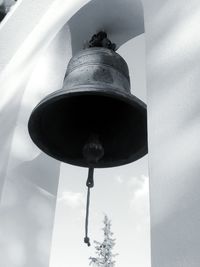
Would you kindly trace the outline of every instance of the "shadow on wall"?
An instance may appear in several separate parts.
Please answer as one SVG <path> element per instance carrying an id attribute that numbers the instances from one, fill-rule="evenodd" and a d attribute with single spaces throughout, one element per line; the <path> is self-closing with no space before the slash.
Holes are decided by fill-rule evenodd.
<path id="1" fill-rule="evenodd" d="M 64 66 L 66 63 L 68 49 L 66 39 L 68 35 L 65 27 L 64 31 L 60 32 L 41 56 L 37 58 L 38 55 L 29 54 L 28 61 L 24 60 L 23 63 L 16 56 L 16 64 L 10 65 L 10 69 L 5 73 L 4 81 L 3 98 L 1 111 L 4 116 L 0 116 L 0 124 L 3 126 L 0 132 L 0 142 L 1 146 L 0 157 L 0 191 L 3 186 L 2 200 L 0 211 L 0 235 L 1 267 L 45 267 L 49 266 L 50 248 L 54 217 L 56 198 L 55 198 L 60 169 L 60 162 L 54 160 L 39 151 L 37 147 L 32 143 L 27 130 L 27 122 L 31 111 L 38 102 L 38 98 L 51 92 L 56 89 L 60 89 L 60 84 L 62 83 L 65 70 Z M 34 59 L 38 65 L 29 74 L 29 66 L 31 69 Z"/>
<path id="2" fill-rule="evenodd" d="M 0 154 L 0 197 L 1 199 L 2 190 L 4 183 L 7 169 L 9 154 L 9 152 L 11 148 L 13 133 L 13 129 L 15 126 L 16 121 L 18 112 L 19 109 L 15 110 L 17 112 L 13 113 L 13 106 L 15 106 L 15 103 L 17 99 L 17 98 L 14 94 L 14 96 L 10 98 L 10 104 L 5 106 L 2 110 L 1 114 L 5 114 L 8 116 L 1 116 L 0 119 L 0 124 L 4 127 L 1 127 L 0 136 L 0 143 L 1 147 Z M 8 117 L 9 115 L 9 119 L 7 119 Z"/>
<path id="3" fill-rule="evenodd" d="M 200 216 L 199 209 L 199 192 L 200 184 L 199 177 L 200 167 L 196 164 L 194 158 L 194 163 L 191 165 L 187 163 L 183 170 L 182 176 L 181 178 L 174 168 L 174 175 L 173 179 L 175 180 L 179 177 L 179 192 L 174 197 L 174 194 L 178 192 L 173 192 L 170 197 L 172 198 L 171 209 L 168 215 L 166 215 L 163 221 L 152 225 L 151 232 L 153 239 L 152 246 L 153 266 L 161 266 L 166 267 L 170 266 L 174 267 L 179 266 L 197 266 L 200 261 L 199 247 L 200 233 L 197 229 L 199 228 L 199 220 Z M 162 193 L 162 199 L 169 199 L 169 189 L 166 190 L 167 186 L 165 186 L 166 193 Z M 191 176 L 190 167 L 193 171 Z M 167 213 L 165 207 L 164 211 Z"/>
<path id="4" fill-rule="evenodd" d="M 199 266 L 200 260 L 199 248 L 200 246 L 200 233 L 199 229 L 200 213 L 199 205 L 200 185 L 199 175 L 200 171 L 199 160 L 200 156 L 199 143 L 200 128 L 199 121 L 199 115 L 200 111 L 199 104 L 200 95 L 199 86 L 200 81 L 199 74 L 199 53 L 200 39 L 197 25 L 199 24 L 200 12 L 199 1 L 176 1 L 176 6 L 173 1 L 166 1 L 165 4 L 156 2 L 149 13 L 151 19 L 151 23 L 147 32 L 148 76 L 148 90 L 149 96 L 148 100 L 149 108 L 150 148 L 151 152 L 150 159 L 151 216 L 151 222 L 152 266 L 172 267 L 183 266 Z"/>
<path id="5" fill-rule="evenodd" d="M 36 158 L 30 161 L 24 162 L 16 169 L 18 169 L 19 177 L 20 177 L 18 181 L 19 183 L 24 180 L 23 179 L 28 181 L 30 184 L 30 182 L 34 185 L 44 190 L 49 194 L 55 197 L 56 197 L 57 194 L 58 180 L 60 169 L 60 162 L 48 156 L 43 153 L 40 153 Z"/>
<path id="6" fill-rule="evenodd" d="M 12 267 L 45 267 L 49 266 L 49 260 L 51 239 L 54 219 L 54 213 L 56 202 L 55 191 L 59 169 L 59 161 L 56 167 L 55 162 L 51 165 L 51 160 L 48 156 L 41 154 L 33 160 L 23 163 L 11 171 L 6 180 L 2 198 L 2 207 L 0 211 L 0 238 L 1 266 Z M 50 184 L 45 180 L 49 178 Z M 37 184 L 39 180 L 40 188 Z M 48 168 L 48 175 L 42 175 L 47 173 Z M 48 188 L 45 186 L 48 184 Z"/>

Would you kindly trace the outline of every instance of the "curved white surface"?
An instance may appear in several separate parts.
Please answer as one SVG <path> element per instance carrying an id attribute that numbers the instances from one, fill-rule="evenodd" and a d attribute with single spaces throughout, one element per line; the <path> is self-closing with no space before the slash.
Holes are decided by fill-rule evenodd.
<path id="1" fill-rule="evenodd" d="M 49 1 L 50 6 L 44 1 L 28 1 L 21 1 L 13 12 L 12 16 L 7 17 L 0 30 L 0 45 L 1 49 L 0 60 L 2 65 L 0 79 L 1 87 L 0 110 L 0 123 L 1 127 L 0 136 L 1 149 L 0 154 L 0 191 L 1 203 L 0 212 L 1 216 L 0 227 L 0 235 L 1 265 L 8 267 L 48 267 L 55 209 L 56 198 L 59 175 L 60 163 L 39 152 L 28 137 L 27 126 L 27 121 L 34 104 L 48 93 L 61 87 L 65 71 L 66 62 L 71 56 L 70 34 L 66 31 L 67 27 L 56 36 L 59 31 L 66 22 L 86 1 L 77 1 L 71 4 L 59 0 Z"/>
<path id="2" fill-rule="evenodd" d="M 161 0 L 143 0 L 145 17 L 147 64 L 147 91 L 149 134 L 149 163 L 151 207 L 151 233 L 152 267 L 200 267 L 200 222 L 200 125 L 200 77 L 199 73 L 200 67 L 200 37 L 199 33 L 200 17 L 200 2 L 196 0 L 187 1 L 171 0 L 167 1 Z"/>
<path id="3" fill-rule="evenodd" d="M 101 30 L 105 30 L 108 34 L 109 39 L 116 44 L 118 48 L 123 44 L 129 40 L 140 34 L 144 33 L 144 27 L 143 8 L 140 0 L 99 0 L 93 0 L 84 6 L 70 19 L 68 23 L 71 33 L 72 47 L 73 53 L 83 49 L 85 42 L 90 40 L 92 36 L 96 33 Z"/>
<path id="4" fill-rule="evenodd" d="M 64 25 L 68 19 L 70 19 L 79 8 L 88 2 L 87 0 L 80 0 L 73 3 L 69 3 L 58 0 L 54 0 L 50 6 L 48 7 L 44 1 L 43 5 L 48 9 L 43 8 L 41 13 L 41 1 L 28 1 L 29 5 L 20 2 L 12 16 L 7 21 L 0 31 L 0 44 L 1 48 L 0 62 L 3 64 L 0 76 L 1 89 L 0 112 L 4 115 L 0 117 L 0 124 L 4 126 L 3 131 L 0 132 L 1 149 L 0 154 L 1 163 L 0 164 L 0 195 L 2 189 L 6 174 L 11 144 L 20 106 L 25 89 L 32 71 L 40 56 L 45 49 Z M 29 23 L 29 14 L 30 12 L 35 19 L 31 19 L 31 23 Z M 15 34 L 22 31 L 22 32 L 15 42 Z M 66 36 L 66 40 L 71 40 Z M 33 8 L 34 12 L 31 13 Z"/>

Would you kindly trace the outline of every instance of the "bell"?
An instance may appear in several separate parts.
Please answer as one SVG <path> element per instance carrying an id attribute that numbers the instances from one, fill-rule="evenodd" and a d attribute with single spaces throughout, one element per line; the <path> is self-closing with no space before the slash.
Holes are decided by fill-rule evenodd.
<path id="1" fill-rule="evenodd" d="M 114 51 L 116 46 L 110 42 L 105 32 L 100 32 L 94 35 L 89 43 L 89 48 L 79 52 L 71 59 L 68 65 L 64 81 L 63 88 L 49 95 L 38 104 L 31 114 L 28 125 L 30 135 L 34 143 L 43 151 L 52 157 L 63 162 L 83 167 L 89 167 L 87 182 L 85 183 L 88 187 L 85 226 L 85 235 L 84 242 L 90 247 L 90 240 L 88 236 L 88 225 L 90 194 L 90 190 L 94 185 L 94 168 L 99 168 L 112 167 L 127 164 L 137 160 L 147 153 L 147 118 L 146 105 L 140 100 L 130 93 L 130 81 L 128 67 L 124 59 Z"/>
<path id="2" fill-rule="evenodd" d="M 34 143 L 43 151 L 52 157 L 63 162 L 83 167 L 89 167 L 91 162 L 94 168 L 99 168 L 112 167 L 126 164 L 135 161 L 144 156 L 147 152 L 147 116 L 146 105 L 136 97 L 130 93 L 130 81 L 128 67 L 124 59 L 113 50 L 103 47 L 92 47 L 81 51 L 74 56 L 70 61 L 68 65 L 64 81 L 63 88 L 49 95 L 40 102 L 33 111 L 29 120 L 28 127 L 30 135 Z M 87 144 L 92 142 L 94 150 L 90 151 L 90 155 L 86 155 Z M 95 149 L 102 146 L 95 159 Z"/>

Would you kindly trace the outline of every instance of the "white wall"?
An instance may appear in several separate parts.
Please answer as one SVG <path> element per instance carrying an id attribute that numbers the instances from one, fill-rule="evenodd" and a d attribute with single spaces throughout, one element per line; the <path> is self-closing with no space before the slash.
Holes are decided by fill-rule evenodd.
<path id="1" fill-rule="evenodd" d="M 41 153 L 31 141 L 27 131 L 27 122 L 33 107 L 48 93 L 61 88 L 67 63 L 71 55 L 71 45 L 70 34 L 67 27 L 60 31 L 65 22 L 88 0 L 79 0 L 74 4 L 56 0 L 51 1 L 38 1 L 19 1 L 1 24 L 0 29 L 0 42 L 1 52 L 0 56 L 1 68 L 0 78 L 1 88 L 0 111 L 0 142 L 1 146 L 0 155 L 0 196 L 1 200 L 0 213 L 0 237 L 1 267 L 47 267 L 49 263 L 50 250 L 55 208 L 60 162 L 56 161 Z"/>
<path id="2" fill-rule="evenodd" d="M 152 267 L 200 267 L 200 233 L 199 229 L 200 213 L 200 140 L 200 92 L 199 88 L 200 80 L 199 70 L 200 64 L 200 36 L 199 32 L 200 18 L 200 0 L 170 0 L 166 1 L 158 0 L 143 0 L 145 12 L 146 42 L 147 56 L 147 84 L 149 131 L 149 164 L 150 180 L 151 212 Z"/>
<path id="3" fill-rule="evenodd" d="M 61 88 L 65 72 L 66 62 L 70 57 L 70 39 L 67 47 L 66 37 L 70 35 L 66 26 L 57 36 L 39 60 L 31 76 L 22 99 L 20 107 L 20 111 L 16 123 L 14 133 L 11 144 L 11 149 L 9 155 L 9 159 L 2 196 L 0 212 L 1 216 L 0 225 L 0 241 L 1 261 L 0 266 L 5 267 L 45 267 L 49 266 L 50 250 L 56 200 L 58 183 L 60 171 L 60 162 L 49 157 L 43 153 L 34 145 L 29 136 L 27 126 L 29 117 L 32 110 L 39 101 L 47 94 L 53 91 Z"/>
<path id="4" fill-rule="evenodd" d="M 45 12 L 50 6 L 54 0 L 49 0 L 37 1 L 33 2 L 32 0 L 18 0 L 14 8 L 6 17 L 2 22 L 0 26 L 0 34 L 1 38 L 0 45 L 0 51 L 2 51 L 1 56 L 0 67 L 0 71 L 3 70 L 8 63 L 15 54 L 24 41 L 31 32 L 36 26 Z M 8 40 L 12 40 L 14 36 L 14 40 L 8 44 Z M 16 30 L 13 32 L 14 28 Z M 26 23 L 22 22 L 26 21 Z"/>
<path id="5" fill-rule="evenodd" d="M 75 3 L 71 2 L 64 2 L 60 0 L 54 0 L 48 5 L 43 1 L 38 0 L 26 2 L 22 0 L 17 2 L 17 3 L 13 9 L 0 24 L 0 46 L 1 50 L 0 59 L 0 78 L 1 90 L 0 111 L 2 115 L 0 117 L 0 125 L 3 125 L 3 129 L 0 132 L 0 140 L 1 144 L 0 157 L 0 197 L 4 182 L 9 158 L 10 148 L 22 98 L 33 68 L 39 57 L 45 49 L 64 25 L 82 5 L 86 4 L 90 0 L 77 0 Z M 70 43 L 70 38 L 65 37 Z M 65 60 L 63 56 L 61 60 Z M 43 8 L 40 7 L 44 4 Z"/>

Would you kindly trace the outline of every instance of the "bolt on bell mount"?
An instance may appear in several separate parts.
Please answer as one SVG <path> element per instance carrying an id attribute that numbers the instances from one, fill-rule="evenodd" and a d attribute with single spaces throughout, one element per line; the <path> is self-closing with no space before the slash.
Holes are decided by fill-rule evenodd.
<path id="1" fill-rule="evenodd" d="M 106 32 L 100 32 L 92 37 L 88 44 L 88 48 L 81 51 L 72 57 L 68 65 L 62 89 L 50 94 L 39 103 L 32 112 L 28 124 L 29 133 L 34 143 L 45 153 L 58 160 L 74 165 L 88 168 L 88 178 L 86 184 L 88 188 L 85 228 L 85 243 L 90 244 L 88 236 L 88 222 L 89 210 L 90 190 L 94 185 L 94 181 L 93 176 L 95 168 L 102 168 L 119 166 L 130 163 L 139 159 L 147 153 L 147 113 L 145 104 L 130 92 L 130 81 L 128 67 L 125 61 L 120 55 L 115 52 L 116 46 L 107 37 Z"/>

